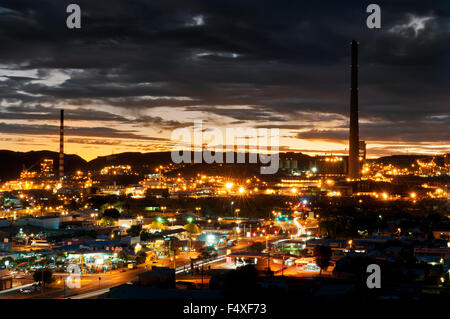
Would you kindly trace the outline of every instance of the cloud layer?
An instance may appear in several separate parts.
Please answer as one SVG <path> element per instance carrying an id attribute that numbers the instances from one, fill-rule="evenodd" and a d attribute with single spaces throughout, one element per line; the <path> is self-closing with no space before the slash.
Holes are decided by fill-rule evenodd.
<path id="1" fill-rule="evenodd" d="M 367 140 L 370 155 L 394 151 L 433 152 L 450 151 L 450 40 L 450 5 L 444 0 L 431 3 L 424 1 L 377 1 L 382 9 L 382 29 L 372 31 L 365 26 L 367 4 L 356 1 L 322 1 L 316 4 L 294 1 L 279 3 L 272 1 L 195 1 L 153 0 L 77 1 L 82 10 L 82 29 L 70 30 L 65 27 L 65 7 L 73 1 L 57 0 L 0 0 L 0 131 L 10 138 L 0 142 L 0 148 L 14 148 L 14 135 L 28 135 L 30 150 L 43 148 L 40 136 L 57 134 L 58 108 L 65 108 L 73 150 L 87 157 L 95 156 L 90 145 L 98 145 L 99 155 L 116 150 L 157 150 L 170 146 L 169 137 L 172 129 L 190 125 L 194 119 L 203 119 L 211 126 L 279 127 L 282 131 L 284 148 L 320 151 L 338 148 L 344 151 L 347 136 L 349 92 L 349 41 L 354 38 L 360 41 L 360 106 L 361 138 Z"/>

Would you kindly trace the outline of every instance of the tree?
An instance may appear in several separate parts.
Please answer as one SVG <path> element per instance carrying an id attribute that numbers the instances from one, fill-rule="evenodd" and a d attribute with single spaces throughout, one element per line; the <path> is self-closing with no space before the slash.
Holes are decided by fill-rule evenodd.
<path id="1" fill-rule="evenodd" d="M 192 234 L 196 234 L 201 232 L 200 228 L 194 223 L 190 223 L 185 225 L 184 224 L 184 228 L 188 233 Z"/>
<path id="2" fill-rule="evenodd" d="M 140 240 L 143 241 L 147 241 L 153 238 L 152 234 L 150 234 L 150 233 L 146 231 L 142 231 L 140 235 Z"/>
<path id="3" fill-rule="evenodd" d="M 95 230 L 89 230 L 85 232 L 85 235 L 95 239 L 96 237 L 97 239 L 98 234 L 99 233 Z"/>
<path id="4" fill-rule="evenodd" d="M 331 248 L 328 246 L 319 245 L 314 248 L 314 255 L 316 264 L 320 267 L 320 275 L 322 274 L 322 270 L 327 268 L 329 266 L 332 253 Z"/>
<path id="5" fill-rule="evenodd" d="M 45 269 L 40 269 L 35 271 L 33 274 L 33 280 L 40 283 L 45 284 L 45 283 L 49 284 L 53 282 L 53 274 L 52 270 L 48 268 L 43 268 Z"/>
<path id="6" fill-rule="evenodd" d="M 55 265 L 61 267 L 66 265 L 66 257 L 65 253 L 61 252 L 59 252 L 56 254 L 55 261 Z"/>
<path id="7" fill-rule="evenodd" d="M 2 264 L 6 266 L 11 267 L 15 265 L 16 264 L 14 259 L 13 258 L 8 256 L 8 257 L 3 258 L 1 261 Z"/>
<path id="8" fill-rule="evenodd" d="M 120 211 L 115 208 L 108 208 L 110 209 L 105 209 L 103 213 L 103 217 L 110 217 L 114 219 L 119 219 L 120 217 Z"/>
<path id="9" fill-rule="evenodd" d="M 125 251 L 121 251 L 119 255 L 119 258 L 123 260 L 125 263 L 128 262 L 129 256 Z"/>
<path id="10" fill-rule="evenodd" d="M 254 242 L 254 243 L 248 246 L 247 249 L 250 252 L 256 252 L 258 253 L 263 251 L 266 247 L 265 243 L 261 242 Z"/>
<path id="11" fill-rule="evenodd" d="M 118 256 L 119 261 L 117 262 L 117 266 L 120 268 L 124 267 L 129 263 L 127 262 L 131 259 L 129 255 L 126 251 L 121 251 Z"/>
<path id="12" fill-rule="evenodd" d="M 147 256 L 146 252 L 142 251 L 140 252 L 136 255 L 136 264 L 141 264 L 145 263 Z"/>
<path id="13" fill-rule="evenodd" d="M 190 223 L 185 225 L 184 224 L 184 229 L 189 233 L 190 245 L 190 251 L 192 248 L 192 236 L 193 234 L 197 234 L 201 232 L 200 228 L 194 223 Z"/>
<path id="14" fill-rule="evenodd" d="M 157 221 L 153 221 L 149 226 L 150 229 L 155 230 L 164 230 L 165 228 L 165 226 L 161 223 Z"/>
<path id="15" fill-rule="evenodd" d="M 221 289 L 223 294 L 227 297 L 247 297 L 251 295 L 255 296 L 258 286 L 257 284 L 258 280 L 258 273 L 254 265 L 247 265 L 226 273 L 223 277 L 223 283 L 217 288 Z M 214 279 L 212 284 L 214 287 Z"/>
<path id="16" fill-rule="evenodd" d="M 127 230 L 127 234 L 130 236 L 135 237 L 140 235 L 142 230 L 142 226 L 140 225 L 133 225 Z"/>
<path id="17" fill-rule="evenodd" d="M 73 198 L 68 206 L 68 209 L 72 211 L 75 210 L 79 209 L 81 206 L 81 204 L 76 202 Z"/>
<path id="18" fill-rule="evenodd" d="M 308 251 L 307 249 L 303 249 L 299 251 L 299 256 L 302 257 L 308 257 L 309 255 Z"/>
<path id="19" fill-rule="evenodd" d="M 208 259 L 212 257 L 214 257 L 215 253 L 212 249 L 208 247 L 205 247 L 201 249 L 200 254 L 201 259 Z"/>
<path id="20" fill-rule="evenodd" d="M 99 221 L 100 226 L 114 226 L 115 222 L 115 221 L 112 217 L 108 216 L 104 216 L 100 221 L 100 223 Z"/>

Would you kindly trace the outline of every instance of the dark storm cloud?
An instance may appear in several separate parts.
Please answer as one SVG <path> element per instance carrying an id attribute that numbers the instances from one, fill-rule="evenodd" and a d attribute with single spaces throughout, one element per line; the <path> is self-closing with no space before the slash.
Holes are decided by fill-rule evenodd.
<path id="1" fill-rule="evenodd" d="M 266 110 L 261 107 L 236 108 L 210 107 L 209 106 L 203 107 L 198 107 L 194 107 L 188 108 L 189 110 L 206 112 L 214 114 L 228 117 L 239 120 L 244 120 L 278 121 L 287 121 L 282 117 L 274 114 Z"/>
<path id="2" fill-rule="evenodd" d="M 367 139 L 371 141 L 391 141 L 414 142 L 418 143 L 423 142 L 446 142 L 450 141 L 450 116 L 427 117 L 419 123 L 415 123 L 415 126 L 411 125 L 408 121 L 364 123 L 360 125 L 360 135 L 363 139 Z M 333 130 L 323 129 L 316 129 L 304 131 L 297 134 L 297 138 L 305 139 L 328 140 L 326 141 L 337 140 L 348 140 L 348 129 L 341 128 Z"/>
<path id="3" fill-rule="evenodd" d="M 134 123 L 138 123 L 138 125 L 146 127 L 158 127 L 168 129 L 173 129 L 180 128 L 192 125 L 190 124 L 183 124 L 177 121 L 167 121 L 160 117 L 144 116 L 142 116 L 132 121 Z"/>
<path id="4" fill-rule="evenodd" d="M 65 134 L 72 136 L 98 137 L 109 138 L 135 139 L 153 141 L 168 141 L 165 138 L 153 137 L 139 135 L 132 131 L 117 130 L 112 128 L 106 127 L 66 127 L 64 128 Z M 11 124 L 0 122 L 0 133 L 4 133 L 40 135 L 55 135 L 59 134 L 59 126 L 51 125 L 35 125 L 15 124 Z"/>
<path id="5" fill-rule="evenodd" d="M 59 120 L 59 111 L 51 107 L 47 107 L 38 105 L 34 107 L 14 106 L 5 107 L 3 112 L 0 113 L 0 119 L 9 120 L 15 119 L 38 120 Z M 97 111 L 79 108 L 81 109 L 65 110 L 65 118 L 72 120 L 79 120 L 92 121 L 90 120 L 108 121 L 129 122 L 129 120 L 123 117 L 103 111 Z"/>
<path id="6" fill-rule="evenodd" d="M 76 109 L 65 109 L 64 115 L 66 120 L 75 121 L 93 121 L 114 122 L 126 124 L 139 125 L 145 127 L 157 126 L 168 129 L 173 129 L 186 126 L 177 121 L 166 121 L 160 117 L 142 116 L 128 118 L 111 113 L 108 112 L 82 108 Z M 2 112 L 0 112 L 0 120 L 29 120 L 38 121 L 59 120 L 60 116 L 59 110 L 52 107 L 48 107 L 40 105 L 36 105 L 31 107 L 21 105 L 17 106 L 12 106 L 4 107 Z"/>
<path id="7" fill-rule="evenodd" d="M 74 117 L 127 123 L 128 118 L 99 111 L 89 114 L 83 111 L 85 106 L 94 103 L 110 105 L 122 109 L 145 110 L 160 106 L 174 106 L 229 117 L 240 123 L 247 121 L 282 122 L 299 118 L 299 126 L 286 124 L 286 129 L 310 130 L 299 134 L 301 138 L 315 138 L 319 136 L 332 140 L 346 138 L 346 132 L 336 133 L 343 124 L 336 124 L 331 131 L 317 128 L 314 121 L 342 121 L 348 112 L 349 90 L 349 41 L 353 38 L 360 40 L 360 119 L 392 124 L 361 126 L 361 138 L 379 140 L 388 139 L 413 141 L 428 140 L 450 141 L 449 136 L 443 132 L 447 123 L 429 123 L 430 118 L 449 114 L 450 60 L 450 7 L 448 1 L 377 1 L 382 9 L 382 30 L 370 30 L 365 27 L 367 1 L 321 1 L 313 4 L 300 1 L 223 1 L 125 0 L 79 1 L 83 15 L 81 30 L 68 30 L 65 26 L 65 7 L 73 1 L 39 0 L 0 0 L 0 100 L 21 102 L 24 107 L 41 103 L 52 105 L 62 101 L 80 106 L 80 111 L 70 111 Z M 61 83 L 52 85 L 27 76 L 1 75 L 2 65 L 12 69 L 39 70 L 38 78 L 47 78 L 59 70 L 69 77 Z M 180 123 L 151 116 L 143 119 L 136 118 L 134 123 L 166 127 L 182 127 Z M 0 118 L 40 119 L 42 115 L 26 111 L 3 109 Z M 252 108 L 237 110 L 228 106 L 247 105 Z M 311 117 L 296 117 L 298 111 Z M 328 113 L 329 120 L 319 116 Z"/>

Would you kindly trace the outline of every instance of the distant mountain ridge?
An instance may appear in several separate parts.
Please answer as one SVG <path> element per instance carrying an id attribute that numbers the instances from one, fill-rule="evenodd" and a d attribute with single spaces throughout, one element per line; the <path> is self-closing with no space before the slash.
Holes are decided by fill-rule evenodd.
<path id="1" fill-rule="evenodd" d="M 381 157 L 375 160 L 377 163 L 388 164 L 392 164 L 398 167 L 409 167 L 413 164 L 415 164 L 416 160 L 427 160 L 433 158 L 436 164 L 442 166 L 444 165 L 444 156 L 417 155 L 390 155 L 392 156 L 387 156 Z"/>
<path id="2" fill-rule="evenodd" d="M 149 153 L 131 152 L 123 152 L 125 153 L 112 154 L 114 155 L 101 156 L 88 162 L 89 169 L 94 170 L 99 170 L 106 166 L 115 165 L 129 165 L 133 167 L 141 167 L 159 165 L 163 165 L 168 164 L 172 162 L 170 152 L 153 152 Z"/>
<path id="3" fill-rule="evenodd" d="M 24 169 L 35 170 L 39 171 L 41 160 L 45 158 L 53 159 L 54 171 L 57 172 L 58 166 L 59 153 L 50 151 L 41 151 L 19 152 L 4 150 L 0 150 L 0 179 L 1 181 L 16 179 L 20 176 L 20 172 Z M 71 174 L 78 170 L 87 168 L 87 162 L 78 155 L 69 154 L 65 154 L 65 170 L 67 174 Z"/>
<path id="4" fill-rule="evenodd" d="M 148 153 L 132 152 L 125 152 L 112 155 L 101 156 L 88 162 L 76 154 L 65 154 L 65 173 L 70 175 L 79 170 L 99 170 L 105 166 L 118 165 L 130 165 L 134 168 L 142 172 L 149 171 L 158 165 L 166 165 L 172 162 L 171 156 L 171 152 L 152 152 Z M 48 158 L 53 159 L 54 165 L 54 172 L 58 172 L 58 163 L 59 153 L 50 151 L 41 151 L 19 152 L 4 150 L 0 150 L 0 180 L 3 181 L 17 179 L 24 168 L 34 171 L 39 171 L 40 162 L 44 158 Z M 394 155 L 379 158 L 374 161 L 386 164 L 390 163 L 401 166 L 408 166 L 416 160 L 421 159 L 430 158 L 430 156 L 420 155 Z M 306 162 L 311 157 L 305 154 L 289 152 L 287 153 L 280 153 L 280 159 L 298 159 Z M 443 161 L 443 156 L 436 156 L 439 162 Z"/>

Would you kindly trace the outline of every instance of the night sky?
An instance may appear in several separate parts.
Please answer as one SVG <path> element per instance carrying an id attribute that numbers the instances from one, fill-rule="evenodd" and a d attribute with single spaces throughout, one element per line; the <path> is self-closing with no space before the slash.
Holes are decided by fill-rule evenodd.
<path id="1" fill-rule="evenodd" d="M 369 157 L 393 154 L 420 153 L 430 154 L 450 152 L 450 1 L 252 1 L 88 0 L 0 0 L 0 148 L 18 151 L 39 150 L 58 150 L 58 109 L 66 109 L 66 151 L 90 159 L 100 155 L 129 151 L 151 152 L 171 149 L 170 135 L 173 129 L 192 125 L 194 119 L 203 119 L 205 127 L 254 127 L 281 128 L 281 149 L 319 154 L 324 151 L 347 152 L 350 64 L 350 40 L 355 39 L 360 42 L 359 72 L 360 138 L 367 141 Z M 66 6 L 71 3 L 80 4 L 82 12 L 82 28 L 70 30 L 66 26 Z M 371 3 L 380 4 L 382 12 L 381 29 L 368 29 L 366 7 Z"/>

